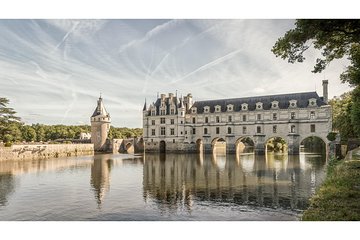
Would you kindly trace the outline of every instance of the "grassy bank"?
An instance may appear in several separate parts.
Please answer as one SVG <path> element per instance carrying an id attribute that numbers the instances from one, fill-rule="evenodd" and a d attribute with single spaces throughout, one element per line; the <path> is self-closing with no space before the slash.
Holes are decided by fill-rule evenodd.
<path id="1" fill-rule="evenodd" d="M 358 149 L 353 151 L 351 159 L 343 160 L 330 160 L 327 171 L 327 175 L 326 179 L 321 187 L 310 201 L 310 205 L 309 209 L 305 211 L 302 217 L 302 220 L 309 221 L 343 221 L 360 220 L 360 149 Z"/>

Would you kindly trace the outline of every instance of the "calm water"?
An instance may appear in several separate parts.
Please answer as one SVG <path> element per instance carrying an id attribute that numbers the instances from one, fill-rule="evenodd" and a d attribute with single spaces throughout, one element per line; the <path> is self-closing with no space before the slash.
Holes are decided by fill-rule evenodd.
<path id="1" fill-rule="evenodd" d="M 324 155 L 307 153 L 302 153 L 298 156 L 269 154 L 265 156 L 256 156 L 252 154 L 230 155 L 189 155 L 177 154 L 136 156 L 126 155 L 103 155 L 20 162 L 0 162 L 0 220 L 167 220 L 298 220 L 301 213 L 308 205 L 308 200 L 324 179 L 326 162 Z"/>

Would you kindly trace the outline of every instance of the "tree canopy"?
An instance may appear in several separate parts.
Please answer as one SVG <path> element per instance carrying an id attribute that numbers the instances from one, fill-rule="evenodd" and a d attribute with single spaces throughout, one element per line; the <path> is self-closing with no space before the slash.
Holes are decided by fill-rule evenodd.
<path id="1" fill-rule="evenodd" d="M 284 59 L 288 59 L 289 63 L 301 62 L 305 61 L 304 52 L 312 46 L 316 49 L 320 50 L 323 57 L 316 60 L 313 72 L 318 73 L 325 69 L 328 64 L 335 59 L 346 57 L 350 60 L 350 64 L 340 77 L 343 82 L 347 82 L 351 85 L 356 86 L 360 84 L 360 20 L 356 19 L 327 19 L 323 20 L 319 19 L 298 19 L 295 24 L 295 29 L 288 30 L 283 37 L 279 38 L 271 50 L 276 56 Z"/>
<path id="2" fill-rule="evenodd" d="M 45 142 L 59 140 L 66 140 L 79 139 L 82 132 L 91 132 L 91 127 L 88 125 L 77 125 L 73 126 L 59 125 L 50 125 L 38 124 L 26 125 L 20 121 L 21 119 L 15 115 L 16 113 L 13 108 L 8 108 L 9 100 L 5 98 L 0 98 L 0 142 L 3 141 L 8 146 L 15 142 L 38 142 L 42 141 Z M 142 135 L 142 128 L 118 128 L 111 126 L 109 133 L 109 139 L 118 138 L 124 138 L 137 137 Z"/>
<path id="3" fill-rule="evenodd" d="M 332 102 L 334 113 L 334 127 L 339 130 L 343 137 L 347 138 L 351 136 L 360 137 L 360 19 L 300 19 L 295 21 L 295 28 L 286 32 L 284 36 L 279 38 L 272 48 L 272 52 L 277 56 L 283 59 L 287 59 L 289 63 L 301 62 L 305 61 L 304 52 L 312 46 L 321 51 L 322 58 L 317 59 L 312 72 L 317 73 L 321 72 L 335 59 L 347 58 L 350 62 L 343 73 L 340 74 L 340 79 L 343 83 L 347 83 L 355 89 L 352 92 L 343 96 L 339 99 Z M 347 126 L 341 126 L 346 122 Z"/>

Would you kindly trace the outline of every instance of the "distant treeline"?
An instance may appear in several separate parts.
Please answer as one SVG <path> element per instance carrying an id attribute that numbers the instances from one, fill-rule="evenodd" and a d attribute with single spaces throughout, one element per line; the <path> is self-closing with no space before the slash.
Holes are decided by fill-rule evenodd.
<path id="1" fill-rule="evenodd" d="M 38 142 L 42 141 L 43 142 L 54 141 L 60 139 L 67 140 L 76 139 L 80 139 L 80 133 L 90 133 L 92 128 L 88 125 L 74 125 L 70 126 L 62 125 L 45 125 L 41 124 L 25 125 L 21 123 L 13 122 L 7 126 L 7 128 L 0 132 L 0 139 L 4 142 L 20 142 L 24 141 L 29 142 Z M 117 138 L 124 138 L 137 137 L 142 135 L 142 129 L 138 128 L 130 129 L 132 128 L 117 128 L 110 126 L 109 137 L 110 139 Z"/>

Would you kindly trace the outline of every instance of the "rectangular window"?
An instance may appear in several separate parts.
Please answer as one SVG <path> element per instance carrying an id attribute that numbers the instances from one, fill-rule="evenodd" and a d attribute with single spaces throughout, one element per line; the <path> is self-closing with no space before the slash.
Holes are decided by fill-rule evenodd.
<path id="1" fill-rule="evenodd" d="M 232 132 L 232 131 L 231 127 L 228 127 L 228 134 L 231 134 Z"/>
<path id="2" fill-rule="evenodd" d="M 161 127 L 160 130 L 160 135 L 164 136 L 165 134 L 166 136 L 166 131 L 165 127 Z"/>
<path id="3" fill-rule="evenodd" d="M 216 122 L 219 123 L 220 121 L 220 117 L 218 116 L 216 116 Z"/>
<path id="4" fill-rule="evenodd" d="M 181 119 L 181 124 L 183 124 L 183 121 Z"/>
<path id="5" fill-rule="evenodd" d="M 291 112 L 291 119 L 295 119 L 295 112 Z"/>
<path id="6" fill-rule="evenodd" d="M 277 113 L 273 113 L 273 120 L 277 120 Z"/>
<path id="7" fill-rule="evenodd" d="M 232 116 L 228 116 L 228 122 L 232 122 Z"/>
<path id="8" fill-rule="evenodd" d="M 261 114 L 257 114 L 257 120 L 261 120 Z"/>
<path id="9" fill-rule="evenodd" d="M 315 124 L 311 124 L 310 126 L 310 130 L 311 132 L 315 132 Z"/>
<path id="10" fill-rule="evenodd" d="M 205 117 L 205 123 L 208 123 L 208 117 Z"/>
<path id="11" fill-rule="evenodd" d="M 174 119 L 172 119 L 170 120 L 172 125 L 174 124 Z"/>
<path id="12" fill-rule="evenodd" d="M 155 134 L 155 129 L 152 129 L 151 131 L 151 135 L 154 136 Z"/>
<path id="13" fill-rule="evenodd" d="M 275 124 L 273 127 L 273 133 L 277 133 L 277 126 Z"/>
<path id="14" fill-rule="evenodd" d="M 160 118 L 160 122 L 161 124 L 165 124 L 165 118 Z"/>
<path id="15" fill-rule="evenodd" d="M 151 115 L 154 116 L 155 116 L 155 111 L 151 111 Z"/>
<path id="16" fill-rule="evenodd" d="M 192 119 L 192 123 L 196 123 L 196 118 L 194 116 Z"/>
<path id="17" fill-rule="evenodd" d="M 220 131 L 219 127 L 216 127 L 216 134 L 219 134 L 220 132 Z"/>
<path id="18" fill-rule="evenodd" d="M 292 125 L 291 127 L 291 131 L 289 132 L 294 133 L 295 133 L 295 125 Z"/>
<path id="19" fill-rule="evenodd" d="M 175 133 L 174 128 L 171 128 L 170 131 L 170 135 L 174 135 Z"/>
<path id="20" fill-rule="evenodd" d="M 208 134 L 208 129 L 206 128 L 204 128 L 204 134 Z"/>
<path id="21" fill-rule="evenodd" d="M 165 115 L 165 110 L 161 110 L 161 115 Z"/>
<path id="22" fill-rule="evenodd" d="M 315 111 L 311 111 L 310 114 L 310 119 L 315 119 Z"/>
<path id="23" fill-rule="evenodd" d="M 185 134 L 187 134 L 187 131 L 185 131 Z"/>
<path id="24" fill-rule="evenodd" d="M 155 120 L 152 120 L 152 125 L 155 125 Z"/>
<path id="25" fill-rule="evenodd" d="M 171 109 L 171 115 L 174 115 L 175 112 L 174 109 Z"/>
<path id="26" fill-rule="evenodd" d="M 194 127 L 192 130 L 192 134 L 196 134 L 196 129 Z"/>
<path id="27" fill-rule="evenodd" d="M 243 130 L 243 134 L 247 134 L 247 129 L 244 125 Z"/>
<path id="28" fill-rule="evenodd" d="M 246 115 L 243 115 L 243 121 L 246 122 Z"/>
<path id="29" fill-rule="evenodd" d="M 257 126 L 257 133 L 261 133 L 261 127 L 259 126 Z"/>

